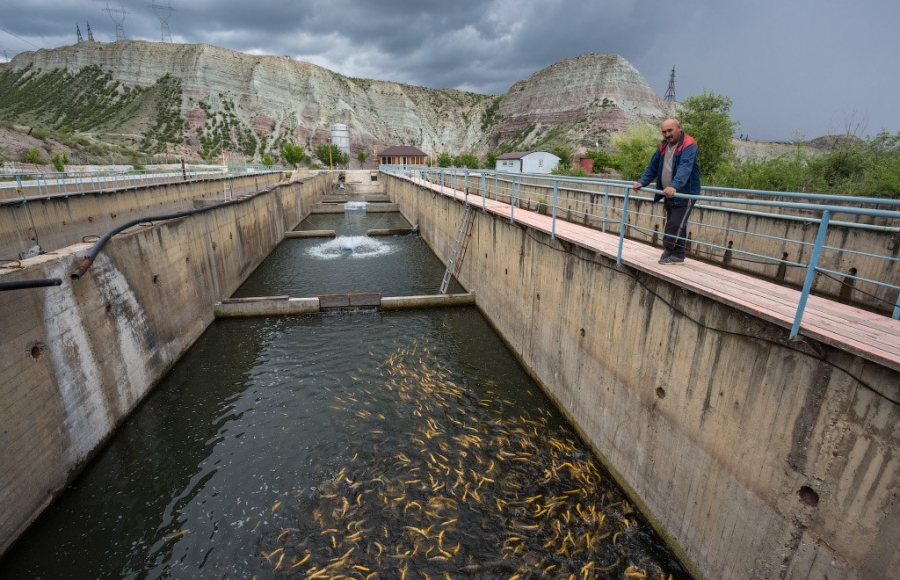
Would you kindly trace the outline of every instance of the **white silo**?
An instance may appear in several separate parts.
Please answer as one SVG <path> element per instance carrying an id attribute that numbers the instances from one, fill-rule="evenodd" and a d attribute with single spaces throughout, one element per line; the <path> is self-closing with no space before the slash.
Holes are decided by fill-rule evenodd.
<path id="1" fill-rule="evenodd" d="M 349 156 L 350 154 L 350 133 L 348 125 L 337 123 L 332 125 L 331 130 L 331 142 L 339 148 L 343 152 Z"/>

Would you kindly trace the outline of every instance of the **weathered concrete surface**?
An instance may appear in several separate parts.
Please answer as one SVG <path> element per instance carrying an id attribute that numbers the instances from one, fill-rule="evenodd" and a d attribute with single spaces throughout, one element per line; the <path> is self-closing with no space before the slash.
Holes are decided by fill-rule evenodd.
<path id="1" fill-rule="evenodd" d="M 564 246 L 546 235 L 476 211 L 471 238 L 457 279 L 477 295 L 477 304 L 528 369 L 677 548 L 697 575 L 720 579 L 775 578 L 900 578 L 900 405 L 900 377 L 898 373 L 819 343 L 788 343 L 784 330 L 670 284 L 615 267 L 614 262 L 578 247 Z M 423 238 L 446 261 L 464 210 L 461 204 L 382 173 L 388 192 L 411 223 L 420 223 Z"/>
<path id="2" fill-rule="evenodd" d="M 330 237 L 336 237 L 336 230 L 308 230 L 306 231 L 290 231 L 285 233 L 285 239 L 292 239 L 315 238 Z"/>
<path id="3" fill-rule="evenodd" d="M 332 204 L 320 203 L 312 208 L 312 214 L 331 214 L 344 213 L 345 209 L 343 204 Z M 367 203 L 366 210 L 367 213 L 398 212 L 398 205 L 391 203 Z"/>
<path id="4" fill-rule="evenodd" d="M 249 175 L 231 178 L 213 177 L 200 181 L 148 185 L 113 191 L 107 190 L 80 195 L 60 196 L 31 200 L 26 204 L 5 204 L 0 207 L 0 259 L 16 259 L 20 254 L 38 242 L 46 253 L 101 236 L 118 225 L 140 217 L 168 214 L 192 209 L 194 200 L 199 199 L 214 203 L 225 201 L 224 188 L 228 188 L 230 195 L 235 196 L 269 189 L 281 181 L 281 173 Z"/>
<path id="5" fill-rule="evenodd" d="M 0 554 L 6 549 L 68 483 L 121 422 L 211 323 L 215 303 L 230 295 L 283 238 L 284 232 L 296 226 L 319 199 L 328 175 L 280 186 L 251 198 L 203 213 L 131 230 L 113 237 L 83 278 L 73 281 L 69 277 L 91 245 L 79 244 L 22 262 L 21 269 L 0 269 L 0 281 L 61 277 L 63 284 L 57 287 L 0 292 L 0 493 Z"/>
<path id="6" fill-rule="evenodd" d="M 291 298 L 286 297 L 264 297 L 230 300 L 218 303 L 214 306 L 216 317 L 227 318 L 315 313 L 320 311 L 320 302 L 319 297 L 306 298 Z M 475 304 L 475 298 L 472 293 L 465 294 L 433 295 L 390 297 L 382 297 L 377 305 L 381 310 L 391 310 L 425 308 L 434 308 Z M 348 298 L 346 303 L 347 307 L 353 306 Z"/>

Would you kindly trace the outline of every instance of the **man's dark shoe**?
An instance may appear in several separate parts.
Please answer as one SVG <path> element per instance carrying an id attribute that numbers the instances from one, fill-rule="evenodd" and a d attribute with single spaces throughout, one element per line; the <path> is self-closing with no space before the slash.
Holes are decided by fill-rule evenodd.
<path id="1" fill-rule="evenodd" d="M 665 259 L 671 256 L 671 251 L 665 248 L 661 256 L 660 257 L 660 261 Z"/>
<path id="2" fill-rule="evenodd" d="M 670 254 L 670 255 L 660 259 L 658 264 L 667 265 L 676 265 L 684 263 L 684 258 L 675 256 Z"/>

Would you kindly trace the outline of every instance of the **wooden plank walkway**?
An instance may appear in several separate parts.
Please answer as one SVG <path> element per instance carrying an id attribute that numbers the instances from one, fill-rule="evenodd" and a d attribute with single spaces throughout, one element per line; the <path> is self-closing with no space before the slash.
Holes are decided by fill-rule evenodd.
<path id="1" fill-rule="evenodd" d="M 689 258 L 683 265 L 665 266 L 658 264 L 660 249 L 632 240 L 624 239 L 621 263 L 787 329 L 792 328 L 801 295 L 800 291 Z M 808 298 L 801 325 L 800 334 L 900 372 L 900 321 L 813 295 Z M 557 238 L 597 252 L 615 260 L 618 252 L 619 237 L 558 219 L 554 231 Z M 484 209 L 490 213 L 509 219 L 511 210 L 508 204 L 465 193 L 418 179 L 411 180 L 428 189 Z M 549 234 L 552 230 L 552 217 L 515 207 L 512 215 L 515 221 Z"/>

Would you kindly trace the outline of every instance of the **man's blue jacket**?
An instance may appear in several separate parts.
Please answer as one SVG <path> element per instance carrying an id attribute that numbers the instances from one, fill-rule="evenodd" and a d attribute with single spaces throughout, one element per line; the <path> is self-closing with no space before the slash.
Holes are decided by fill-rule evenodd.
<path id="1" fill-rule="evenodd" d="M 689 135 L 682 133 L 673 155 L 673 173 L 671 186 L 675 188 L 677 192 L 695 195 L 699 195 L 701 191 L 701 178 L 700 171 L 697 161 L 698 147 L 696 141 Z M 646 186 L 656 179 L 656 189 L 662 190 L 661 178 L 667 142 L 663 140 L 658 147 L 638 182 Z M 676 197 L 672 199 L 672 205 L 679 205 L 683 200 Z M 662 194 L 654 194 L 654 203 L 665 197 Z"/>

